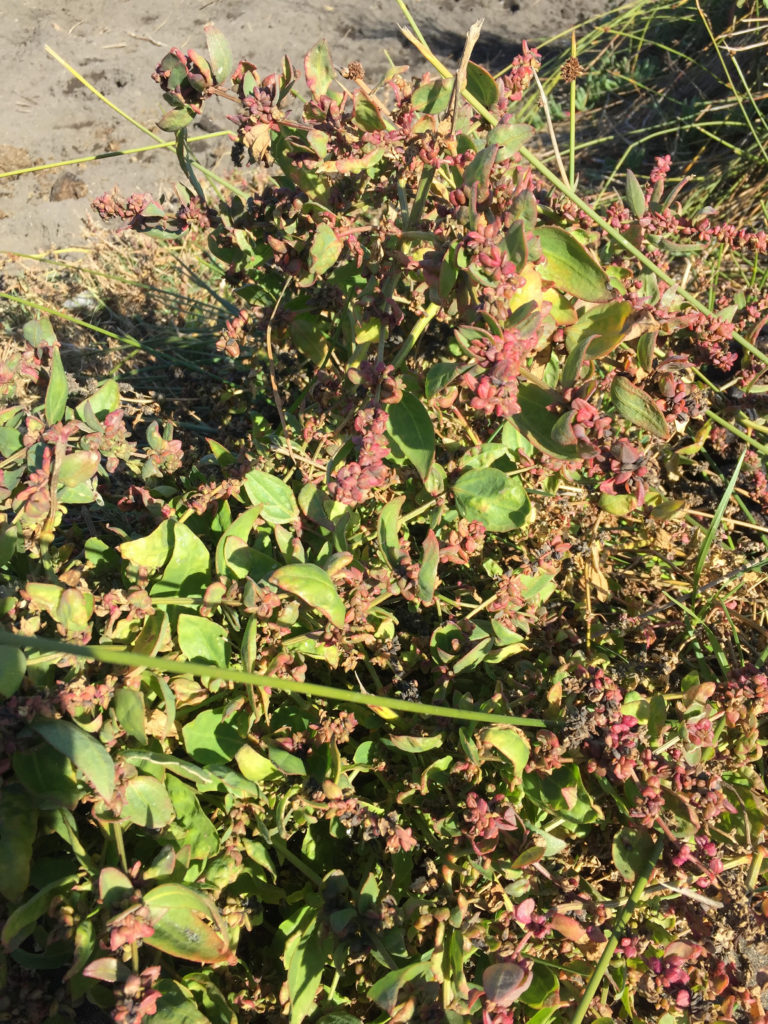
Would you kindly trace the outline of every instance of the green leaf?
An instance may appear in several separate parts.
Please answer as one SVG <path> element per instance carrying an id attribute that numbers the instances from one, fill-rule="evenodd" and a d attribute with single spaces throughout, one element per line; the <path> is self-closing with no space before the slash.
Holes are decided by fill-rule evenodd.
<path id="1" fill-rule="evenodd" d="M 177 819 L 169 825 L 169 830 L 180 846 L 189 845 L 191 859 L 204 861 L 218 852 L 220 845 L 218 833 L 214 825 L 203 811 L 199 800 L 193 788 L 169 773 L 165 778 L 166 787 L 172 800 Z M 185 766 L 192 770 L 190 776 L 195 772 L 209 774 L 205 770 L 185 761 Z"/>
<path id="2" fill-rule="evenodd" d="M 630 882 L 634 882 L 638 874 L 647 868 L 650 859 L 654 844 L 653 838 L 647 829 L 640 827 L 623 826 L 616 834 L 612 844 L 612 856 L 614 864 L 623 878 Z"/>
<path id="3" fill-rule="evenodd" d="M 512 726 L 494 726 L 482 732 L 483 742 L 494 747 L 514 765 L 516 776 L 521 777 L 530 755 L 530 743 L 523 733 L 518 729 Z"/>
<path id="4" fill-rule="evenodd" d="M 48 810 L 59 807 L 75 808 L 82 794 L 72 763 L 65 755 L 45 744 L 41 744 L 33 747 L 17 751 L 13 756 L 13 771 L 18 780 L 32 798 L 35 805 L 42 810 Z"/>
<path id="5" fill-rule="evenodd" d="M 466 90 L 488 110 L 498 102 L 499 92 L 495 79 L 485 68 L 471 61 L 467 64 L 466 75 Z"/>
<path id="6" fill-rule="evenodd" d="M 228 763 L 234 760 L 243 744 L 244 738 L 232 722 L 224 719 L 224 709 L 208 709 L 199 713 L 182 727 L 184 744 L 188 754 L 197 762 L 205 766 Z"/>
<path id="7" fill-rule="evenodd" d="M 442 79 L 419 86 L 415 89 L 411 97 L 411 104 L 414 110 L 434 115 L 443 114 L 448 108 L 453 91 L 453 79 Z"/>
<path id="8" fill-rule="evenodd" d="M 317 1024 L 362 1024 L 359 1018 L 343 1012 L 334 1012 L 324 1015 L 318 1020 Z"/>
<path id="9" fill-rule="evenodd" d="M 524 488 L 518 477 L 509 477 L 498 468 L 471 469 L 462 474 L 452 487 L 458 512 L 464 519 L 479 521 L 491 532 L 506 532 L 524 527 L 532 510 Z"/>
<path id="10" fill-rule="evenodd" d="M 281 773 L 270 759 L 257 751 L 251 745 L 245 744 L 238 751 L 236 755 L 236 761 L 240 772 L 247 780 L 259 783 L 269 779 L 274 780 L 281 777 Z"/>
<path id="11" fill-rule="evenodd" d="M 532 125 L 521 123 L 519 124 L 511 124 L 497 125 L 487 134 L 487 144 L 501 146 L 501 158 L 509 159 L 519 152 L 520 148 L 526 145 L 534 133 Z"/>
<path id="12" fill-rule="evenodd" d="M 91 479 L 97 471 L 100 463 L 100 455 L 98 451 L 76 451 L 68 454 L 61 461 L 58 480 L 60 487 L 73 488 Z"/>
<path id="13" fill-rule="evenodd" d="M 189 990 L 172 980 L 165 978 L 161 978 L 154 987 L 161 992 L 161 996 L 157 1003 L 156 1011 L 151 1019 L 152 1024 L 211 1024 L 209 1018 L 202 1013 L 197 1006 Z"/>
<path id="14" fill-rule="evenodd" d="M 557 226 L 550 225 L 538 228 L 537 235 L 545 262 L 536 266 L 543 279 L 550 281 L 567 295 L 575 296 L 586 301 L 599 303 L 608 301 L 611 297 L 608 276 L 571 233 Z"/>
<path id="15" fill-rule="evenodd" d="M 617 516 L 628 516 L 637 506 L 637 500 L 634 494 L 600 494 L 599 507 L 610 514 Z"/>
<path id="16" fill-rule="evenodd" d="M 408 754 L 420 754 L 445 746 L 445 737 L 441 735 L 421 737 L 402 735 L 392 735 L 387 737 L 383 737 L 380 742 L 386 747 L 397 749 Z"/>
<path id="17" fill-rule="evenodd" d="M 383 508 L 379 516 L 377 527 L 377 535 L 380 551 L 390 568 L 395 569 L 399 563 L 400 553 L 399 530 L 400 512 L 406 498 L 402 494 L 388 502 Z"/>
<path id="18" fill-rule="evenodd" d="M 50 425 L 57 423 L 62 419 L 67 406 L 68 390 L 66 376 L 58 346 L 52 350 L 49 378 L 44 404 L 46 421 Z"/>
<path id="19" fill-rule="evenodd" d="M 299 515 L 299 510 L 291 488 L 277 477 L 262 470 L 254 469 L 245 476 L 243 481 L 247 495 L 253 506 L 258 507 L 262 517 L 271 524 L 285 524 L 293 522 Z"/>
<path id="20" fill-rule="evenodd" d="M 496 145 L 488 145 L 480 150 L 464 170 L 463 183 L 467 188 L 477 183 L 477 202 L 483 202 L 488 198 L 490 186 L 490 176 L 497 158 L 500 146 Z"/>
<path id="21" fill-rule="evenodd" d="M 643 217 L 646 212 L 646 204 L 644 192 L 635 174 L 629 169 L 626 170 L 626 182 L 625 193 L 630 211 L 637 218 Z"/>
<path id="22" fill-rule="evenodd" d="M 302 759 L 279 746 L 274 746 L 269 748 L 269 755 L 271 760 L 279 771 L 285 775 L 295 775 L 306 776 L 306 769 Z"/>
<path id="23" fill-rule="evenodd" d="M 432 972 L 429 962 L 425 963 L 411 963 L 404 967 L 389 972 L 375 982 L 368 990 L 368 997 L 387 1013 L 392 1014 L 395 1008 L 399 991 L 404 984 L 418 977 L 425 979 L 431 978 Z"/>
<path id="24" fill-rule="evenodd" d="M 185 658 L 190 661 L 201 661 L 224 668 L 228 659 L 229 647 L 227 640 L 228 634 L 225 628 L 212 620 L 182 612 L 178 617 L 177 634 L 179 646 Z"/>
<path id="25" fill-rule="evenodd" d="M 509 257 L 519 274 L 528 261 L 528 243 L 526 235 L 526 225 L 522 219 L 517 219 L 512 224 L 504 237 L 503 245 Z"/>
<path id="26" fill-rule="evenodd" d="M 285 945 L 284 960 L 287 970 L 287 979 L 290 1002 L 290 1024 L 299 1024 L 315 1009 L 317 992 L 328 956 L 329 941 L 321 936 L 316 920 L 312 917 L 308 926 L 304 931 L 296 932 L 287 939 Z"/>
<path id="27" fill-rule="evenodd" d="M 116 867 L 107 866 L 100 871 L 98 878 L 98 893 L 100 900 L 104 902 L 107 907 L 112 907 L 123 901 L 131 898 L 134 891 L 134 882 L 122 871 Z"/>
<path id="28" fill-rule="evenodd" d="M 44 316 L 44 318 L 34 319 L 26 322 L 23 327 L 23 335 L 26 341 L 35 348 L 42 346 L 55 346 L 57 339 L 50 320 Z"/>
<path id="29" fill-rule="evenodd" d="M 425 378 L 425 395 L 426 399 L 430 399 L 441 391 L 457 377 L 466 367 L 452 362 L 438 362 L 430 367 Z"/>
<path id="30" fill-rule="evenodd" d="M 170 955 L 200 963 L 225 963 L 230 961 L 231 953 L 227 940 L 222 933 L 219 916 L 215 906 L 209 898 L 185 886 L 175 883 L 166 883 L 151 889 L 144 897 L 144 904 L 150 909 L 150 918 L 154 931 L 152 935 L 143 939 L 144 943 Z M 206 918 L 215 921 L 219 927 L 213 928 Z"/>
<path id="31" fill-rule="evenodd" d="M 601 358 L 608 354 L 621 342 L 626 322 L 632 310 L 630 301 L 617 301 L 600 306 L 583 313 L 575 324 L 567 328 L 566 335 L 568 347 L 577 346 L 589 337 L 585 353 L 587 358 L 591 360 Z"/>
<path id="32" fill-rule="evenodd" d="M 625 376 L 616 376 L 611 385 L 611 398 L 617 410 L 624 419 L 654 436 L 663 439 L 667 439 L 669 435 L 669 428 L 664 416 L 651 397 L 645 392 L 633 384 Z"/>
<path id="33" fill-rule="evenodd" d="M 0 696 L 7 698 L 13 696 L 19 688 L 24 678 L 26 671 L 26 657 L 21 650 L 14 648 L 1 646 L 0 651 Z"/>
<path id="34" fill-rule="evenodd" d="M 124 686 L 116 691 L 113 705 L 119 723 L 128 735 L 139 741 L 143 745 L 147 745 L 147 738 L 145 728 L 145 712 L 144 699 L 141 691 Z"/>
<path id="35" fill-rule="evenodd" d="M 111 758 L 100 742 L 80 727 L 64 720 L 52 720 L 38 719 L 30 725 L 47 743 L 70 759 L 76 768 L 103 799 L 108 801 L 112 798 L 115 786 L 115 768 Z"/>
<path id="36" fill-rule="evenodd" d="M 2 870 L 0 874 L 0 892 L 9 902 L 16 902 L 22 897 L 29 883 L 30 871 L 34 842 L 36 837 L 38 816 L 36 808 L 30 806 L 29 796 L 22 787 L 11 782 L 4 786 L 0 803 L 0 847 L 2 851 Z"/>
<path id="37" fill-rule="evenodd" d="M 306 55 L 304 65 L 306 82 L 315 99 L 327 93 L 328 87 L 334 79 L 334 68 L 327 42 L 323 39 L 316 44 Z"/>
<path id="38" fill-rule="evenodd" d="M 210 60 L 210 67 L 215 83 L 220 86 L 230 76 L 233 66 L 233 59 L 231 50 L 225 35 L 211 23 L 204 25 L 207 48 Z"/>
<path id="39" fill-rule="evenodd" d="M 269 580 L 282 589 L 298 597 L 313 609 L 326 617 L 331 623 L 339 628 L 343 626 L 346 614 L 346 608 L 334 585 L 330 576 L 318 565 L 298 563 L 279 567 L 270 575 Z"/>
<path id="40" fill-rule="evenodd" d="M 343 251 L 344 243 L 337 237 L 330 224 L 326 221 L 322 221 L 317 228 L 310 248 L 308 269 L 311 275 L 316 278 L 322 277 L 336 262 Z"/>
<path id="41" fill-rule="evenodd" d="M 120 820 L 126 820 L 143 828 L 158 829 L 165 827 L 174 816 L 173 804 L 164 786 L 156 779 L 150 776 L 138 776 L 126 782 L 124 801 L 120 815 Z"/>
<path id="42" fill-rule="evenodd" d="M 232 536 L 246 543 L 252 530 L 260 516 L 260 509 L 256 506 L 240 514 L 225 530 L 218 542 L 215 555 L 215 570 L 218 575 L 227 575 L 228 560 L 225 554 L 225 541 Z"/>
<path id="43" fill-rule="evenodd" d="M 386 130 L 386 126 L 377 107 L 362 93 L 358 92 L 355 96 L 354 109 L 354 122 L 365 131 L 370 132 L 382 130 Z M 323 159 L 326 154 L 322 154 Z"/>
<path id="44" fill-rule="evenodd" d="M 76 406 L 75 411 L 78 418 L 87 422 L 89 426 L 95 429 L 96 425 L 104 420 L 107 414 L 118 408 L 120 404 L 120 396 L 119 387 L 116 381 L 108 378 L 93 394 Z"/>
<path id="45" fill-rule="evenodd" d="M 592 339 L 590 335 L 584 335 L 571 350 L 566 359 L 563 367 L 561 381 L 563 389 L 571 388 L 575 384 L 579 377 L 586 357 L 586 353 Z"/>
<path id="46" fill-rule="evenodd" d="M 173 536 L 173 523 L 167 519 L 162 521 L 154 531 L 146 537 L 122 543 L 116 546 L 124 559 L 132 564 L 151 573 L 165 564 L 170 554 Z"/>
<path id="47" fill-rule="evenodd" d="M 194 121 L 196 115 L 186 106 L 179 108 L 170 110 L 159 119 L 156 123 L 157 128 L 162 131 L 175 134 L 182 131 Z"/>
<path id="48" fill-rule="evenodd" d="M 75 634 L 82 633 L 87 629 L 93 610 L 93 595 L 74 588 L 67 588 L 61 594 L 55 614 L 56 621 L 63 626 L 68 634 Z"/>
<path id="49" fill-rule="evenodd" d="M 22 905 L 14 910 L 5 923 L 0 938 L 7 951 L 13 951 L 21 944 L 31 928 L 46 911 L 50 904 L 51 898 L 55 893 L 68 891 L 78 879 L 76 875 L 68 875 L 44 886 Z"/>
<path id="50" fill-rule="evenodd" d="M 556 974 L 544 964 L 534 962 L 532 970 L 533 976 L 530 984 L 524 992 L 520 995 L 519 1000 L 524 1005 L 534 1008 L 542 1007 L 548 1005 L 559 989 L 559 984 Z M 529 1019 L 528 1024 L 532 1024 L 533 1018 Z"/>
<path id="51" fill-rule="evenodd" d="M 559 400 L 558 393 L 528 382 L 522 382 L 518 389 L 518 403 L 521 409 L 512 418 L 517 429 L 542 451 L 557 458 L 568 460 L 579 458 L 581 454 L 580 446 L 571 444 L 559 444 L 552 438 L 552 431 L 559 418 L 558 413 L 547 408 Z"/>
<path id="52" fill-rule="evenodd" d="M 210 556 L 206 545 L 186 524 L 172 521 L 171 529 L 173 540 L 173 551 L 160 579 L 151 587 L 150 594 L 154 597 L 184 597 L 201 595 L 210 579 Z"/>
<path id="53" fill-rule="evenodd" d="M 450 297 L 453 291 L 457 281 L 459 272 L 456 260 L 457 251 L 456 242 L 446 249 L 441 262 L 438 280 L 438 297 L 442 303 L 446 303 Z"/>
<path id="54" fill-rule="evenodd" d="M 417 581 L 417 588 L 420 600 L 425 604 L 430 605 L 434 598 L 434 593 L 438 583 L 439 551 L 439 544 L 433 530 L 429 529 L 423 543 L 422 558 Z"/>
<path id="55" fill-rule="evenodd" d="M 393 454 L 406 459 L 415 467 L 422 480 L 426 478 L 433 462 L 435 450 L 435 437 L 434 428 L 428 412 L 415 394 L 405 391 L 399 403 L 388 406 L 389 419 L 386 434 L 392 446 Z"/>

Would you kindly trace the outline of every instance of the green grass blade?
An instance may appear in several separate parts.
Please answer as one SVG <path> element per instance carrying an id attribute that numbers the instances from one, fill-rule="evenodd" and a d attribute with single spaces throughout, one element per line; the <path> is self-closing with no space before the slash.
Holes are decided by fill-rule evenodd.
<path id="1" fill-rule="evenodd" d="M 706 534 L 694 568 L 691 598 L 691 604 L 695 605 L 699 590 L 699 584 L 702 572 L 737 483 L 747 451 L 745 448 L 739 457 L 738 462 L 718 505 L 713 518 Z"/>
<path id="2" fill-rule="evenodd" d="M 166 658 L 151 657 L 116 648 L 96 645 L 74 645 L 43 637 L 19 635 L 0 630 L 0 645 L 91 659 L 100 663 L 147 669 L 162 673 L 185 673 L 194 677 L 223 679 L 257 688 L 269 688 L 332 701 L 341 704 L 347 703 L 386 708 L 400 712 L 468 721 L 514 725 L 518 727 L 547 728 L 553 724 L 540 719 L 519 717 L 430 704 L 342 689 L 313 683 L 303 683 L 288 679 L 252 673 L 230 666 L 222 667 Z"/>

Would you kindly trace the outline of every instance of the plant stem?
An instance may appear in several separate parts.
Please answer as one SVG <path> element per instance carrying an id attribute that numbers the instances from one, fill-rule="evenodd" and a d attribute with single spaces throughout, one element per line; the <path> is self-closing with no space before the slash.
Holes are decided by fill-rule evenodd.
<path id="1" fill-rule="evenodd" d="M 253 687 L 274 689 L 344 703 L 384 706 L 396 711 L 466 721 L 507 724 L 532 728 L 551 728 L 553 723 L 540 719 L 494 714 L 453 707 L 406 701 L 402 699 L 361 693 L 323 685 L 252 673 L 229 666 L 207 665 L 168 658 L 151 657 L 111 646 L 70 644 L 43 637 L 17 635 L 0 629 L 0 645 L 46 652 L 50 651 L 97 661 L 102 663 L 149 669 L 155 672 L 174 674 L 185 673 L 202 679 L 221 679 Z"/>
<path id="2" fill-rule="evenodd" d="M 575 131 L 576 109 L 576 78 L 574 77 L 570 83 L 569 92 L 570 108 L 569 112 L 570 116 L 569 123 L 569 169 L 568 182 L 571 189 L 575 189 L 575 152 L 576 148 Z M 574 29 L 571 34 L 571 57 L 575 62 L 577 59 L 576 34 Z"/>
<path id="3" fill-rule="evenodd" d="M 659 837 L 652 851 L 648 862 L 638 875 L 633 889 L 626 903 L 616 919 L 602 955 L 587 985 L 571 1020 L 570 1024 L 581 1024 L 588 1010 L 592 1000 L 607 970 L 617 946 L 623 930 L 639 901 L 663 849 L 664 843 L 663 837 Z"/>
<path id="4" fill-rule="evenodd" d="M 396 368 L 401 366 L 417 342 L 441 308 L 437 303 L 430 303 L 421 317 L 416 321 L 404 342 L 392 360 L 393 364 Z"/>

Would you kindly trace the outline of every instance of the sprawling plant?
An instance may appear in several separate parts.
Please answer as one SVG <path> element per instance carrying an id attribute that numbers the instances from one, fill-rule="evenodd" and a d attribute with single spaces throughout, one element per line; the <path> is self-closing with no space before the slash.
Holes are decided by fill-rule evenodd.
<path id="1" fill-rule="evenodd" d="M 563 1021 L 591 1014 L 626 1020 L 763 1019 L 756 970 L 745 950 L 767 920 L 759 886 L 766 824 L 761 731 L 768 705 L 768 682 L 739 587 L 721 604 L 706 597 L 719 576 L 746 565 L 738 549 L 710 568 L 706 557 L 741 473 L 749 477 L 754 505 L 767 502 L 761 444 L 737 454 L 730 487 L 705 539 L 686 517 L 681 481 L 696 459 L 752 435 L 720 385 L 751 394 L 765 365 L 757 340 L 768 297 L 723 292 L 706 308 L 673 282 L 683 253 L 695 266 L 714 237 L 761 260 L 767 236 L 683 218 L 661 158 L 644 187 L 630 174 L 625 197 L 599 216 L 525 149 L 533 132 L 515 114 L 539 59 L 528 47 L 499 80 L 466 59 L 455 76 L 410 78 L 399 68 L 374 92 L 357 62 L 337 70 L 323 41 L 305 57 L 303 85 L 291 63 L 264 79 L 248 61 L 234 66 L 222 35 L 208 27 L 208 55 L 171 50 L 154 74 L 171 108 L 159 125 L 173 133 L 189 185 L 169 212 L 145 196 L 102 196 L 99 212 L 170 240 L 204 239 L 239 310 L 222 331 L 218 350 L 269 381 L 275 420 L 253 416 L 250 434 L 194 455 L 155 421 L 127 423 L 118 384 L 107 380 L 76 405 L 50 323 L 33 320 L 0 374 L 0 545 L 4 767 L 0 826 L 8 856 L 0 887 L 10 909 L 2 935 L 10 983 L 31 992 L 30 972 L 59 972 L 73 1005 L 101 1006 L 116 1022 L 279 1021 Z M 231 192 L 210 198 L 199 183 L 189 130 L 214 96 L 233 107 L 235 176 Z M 46 1005 L 25 1002 L 25 1020 L 51 1019 Z"/>

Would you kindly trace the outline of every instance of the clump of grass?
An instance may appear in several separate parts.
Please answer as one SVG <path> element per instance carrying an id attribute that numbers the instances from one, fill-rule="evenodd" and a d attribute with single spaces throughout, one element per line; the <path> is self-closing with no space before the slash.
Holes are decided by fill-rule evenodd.
<path id="1" fill-rule="evenodd" d="M 663 0 L 627 4 L 578 28 L 578 58 L 586 73 L 576 84 L 577 148 L 582 186 L 604 193 L 619 181 L 622 171 L 647 172 L 655 157 L 669 153 L 679 174 L 695 177 L 696 185 L 682 194 L 688 212 L 697 212 L 712 204 L 728 220 L 754 227 L 765 214 L 762 196 L 768 164 L 768 91 L 765 78 L 768 17 L 760 4 L 712 0 Z M 558 53 L 545 62 L 542 76 L 556 120 L 568 108 L 566 88 L 559 79 L 563 59 Z M 534 98 L 529 99 L 528 114 L 535 115 Z M 561 35 L 549 41 L 555 46 L 566 41 Z"/>

